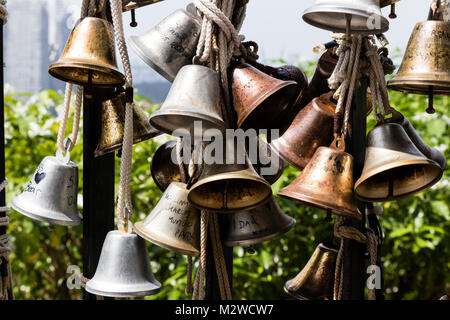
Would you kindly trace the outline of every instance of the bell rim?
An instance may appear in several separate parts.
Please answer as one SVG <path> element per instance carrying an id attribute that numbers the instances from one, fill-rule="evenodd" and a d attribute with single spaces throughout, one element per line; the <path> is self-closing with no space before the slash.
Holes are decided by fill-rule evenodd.
<path id="1" fill-rule="evenodd" d="M 95 285 L 100 286 L 105 282 L 100 282 L 94 279 L 95 275 L 94 277 L 86 283 L 86 291 L 92 294 L 108 297 L 128 298 L 129 297 L 143 297 L 158 294 L 162 289 L 161 282 L 154 280 L 156 283 L 149 282 L 148 289 L 132 291 L 128 290 L 129 291 L 107 291 L 95 288 Z"/>
<path id="2" fill-rule="evenodd" d="M 428 80 L 424 79 L 420 80 L 402 79 L 402 77 L 395 77 L 387 82 L 388 88 L 396 91 L 414 94 L 429 95 L 429 87 L 432 86 L 433 88 L 433 95 L 444 96 L 450 96 L 450 77 L 447 81 L 447 85 L 444 85 L 445 81 Z"/>
<path id="3" fill-rule="evenodd" d="M 273 140 L 270 144 L 272 148 L 277 154 L 280 158 L 286 162 L 291 166 L 298 170 L 303 170 L 306 166 L 309 161 L 310 160 L 306 161 L 304 166 L 299 165 L 298 162 L 302 162 L 300 161 L 293 161 L 296 160 L 300 160 L 303 158 L 299 157 L 292 158 L 289 156 L 284 154 L 279 147 L 286 144 L 282 143 L 287 141 L 282 136 L 277 139 Z"/>

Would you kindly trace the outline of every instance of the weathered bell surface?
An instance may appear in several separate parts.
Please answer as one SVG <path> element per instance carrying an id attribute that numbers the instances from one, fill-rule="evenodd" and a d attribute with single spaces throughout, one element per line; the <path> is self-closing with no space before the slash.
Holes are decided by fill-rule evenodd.
<path id="1" fill-rule="evenodd" d="M 188 65 L 181 68 L 176 78 L 171 87 L 167 97 L 160 109 L 150 115 L 150 123 L 156 128 L 165 133 L 174 135 L 175 129 L 185 129 L 193 133 L 194 121 L 201 121 L 203 132 L 209 129 L 215 129 L 224 130 L 226 125 L 223 120 L 221 108 L 219 103 L 220 91 L 219 79 L 217 74 L 213 69 L 198 65 Z"/>
<path id="2" fill-rule="evenodd" d="M 280 177 L 284 170 L 285 164 L 283 160 L 273 151 L 270 145 L 265 142 L 258 136 L 256 141 L 255 146 L 248 144 L 247 151 L 249 155 L 249 159 L 254 168 L 256 172 L 270 184 L 274 184 Z"/>
<path id="3" fill-rule="evenodd" d="M 234 67 L 231 73 L 232 77 L 231 87 L 233 99 L 234 108 L 237 114 L 237 124 L 239 128 L 252 128 L 256 129 L 277 128 L 283 114 L 296 99 L 299 90 L 297 82 L 280 80 L 265 74 L 249 64 L 243 63 Z"/>
<path id="4" fill-rule="evenodd" d="M 349 154 L 343 151 L 342 143 L 339 148 L 333 147 L 319 147 L 314 154 L 310 161 L 298 177 L 290 184 L 278 192 L 278 195 L 301 203 L 309 206 L 324 210 L 331 210 L 333 213 L 355 219 L 362 219 L 356 207 L 356 200 L 353 191 L 353 157 Z"/>
<path id="5" fill-rule="evenodd" d="M 401 65 L 396 76 L 389 80 L 388 84 L 389 88 L 404 92 L 429 95 L 431 89 L 432 94 L 437 95 L 450 95 L 450 57 L 449 53 L 450 47 L 450 22 L 438 21 L 426 21 L 417 23 L 411 36 Z"/>
<path id="6" fill-rule="evenodd" d="M 96 157 L 118 150 L 122 147 L 125 119 L 125 93 L 122 93 L 116 97 L 106 100 L 102 102 L 101 133 L 98 145 L 94 153 Z M 135 144 L 157 136 L 163 133 L 150 126 L 148 117 L 138 105 L 134 104 L 133 107 L 133 143 Z"/>
<path id="7" fill-rule="evenodd" d="M 153 179 L 155 183 L 161 191 L 165 191 L 169 185 L 173 182 L 181 182 L 180 168 L 179 168 L 178 164 L 172 161 L 172 153 L 176 147 L 177 141 L 175 140 L 170 140 L 159 147 L 155 152 L 152 157 L 151 164 L 151 174 Z"/>
<path id="8" fill-rule="evenodd" d="M 77 205 L 78 185 L 78 168 L 76 164 L 70 161 L 67 163 L 54 156 L 48 156 L 43 159 L 23 192 L 12 200 L 11 204 L 12 208 L 20 213 L 33 219 L 57 225 L 72 226 L 80 224 L 82 218 L 78 211 Z"/>
<path id="9" fill-rule="evenodd" d="M 100 87 L 116 87 L 125 83 L 125 76 L 118 70 L 114 46 L 114 38 L 113 29 L 111 23 L 103 19 L 91 17 L 86 17 L 77 24 L 70 35 L 60 59 L 49 67 L 49 73 L 54 77 L 63 81 L 69 82 L 84 86 L 91 84 Z"/>
<path id="10" fill-rule="evenodd" d="M 155 279 L 151 270 L 145 241 L 136 234 L 130 234 L 116 230 L 108 232 L 104 242 L 96 271 L 92 279 L 86 283 L 86 291 L 96 295 L 111 297 L 141 297 L 155 294 L 161 291 L 161 284 Z"/>
<path id="11" fill-rule="evenodd" d="M 145 6 L 162 1 L 163 0 L 122 0 L 122 11 L 124 12 L 135 9 Z"/>
<path id="12" fill-rule="evenodd" d="M 225 146 L 226 150 L 215 150 L 215 156 L 212 162 L 206 156 L 206 161 L 202 173 L 197 181 L 190 189 L 188 196 L 189 201 L 197 207 L 215 212 L 226 213 L 248 210 L 258 207 L 267 201 L 272 194 L 269 183 L 258 175 L 249 161 L 245 150 L 245 146 L 234 139 L 226 139 Z M 213 150 L 206 151 L 211 144 L 205 148 L 203 156 L 205 162 L 205 154 Z"/>
<path id="13" fill-rule="evenodd" d="M 291 230 L 295 223 L 295 219 L 285 214 L 278 205 L 273 195 L 270 200 L 263 205 L 255 209 L 249 211 L 234 213 L 228 215 L 229 225 L 228 230 L 225 236 L 224 244 L 227 246 L 249 246 L 269 240 L 279 236 Z"/>
<path id="14" fill-rule="evenodd" d="M 287 293 L 299 300 L 333 300 L 333 295 L 335 271 L 336 261 L 338 252 L 336 249 L 328 247 L 320 243 L 306 265 L 296 277 L 286 282 L 284 288 Z"/>
<path id="15" fill-rule="evenodd" d="M 316 27 L 327 30 L 339 33 L 346 33 L 347 17 L 351 17 L 350 29 L 351 33 L 370 34 L 377 34 L 386 32 L 389 28 L 389 22 L 386 18 L 382 16 L 379 0 L 315 0 L 314 5 L 304 11 L 303 16 L 304 21 Z"/>
<path id="16" fill-rule="evenodd" d="M 366 146 L 367 144 L 364 167 L 361 176 L 355 184 L 355 190 L 357 197 L 363 200 L 372 202 L 379 201 L 389 201 L 406 197 L 420 192 L 430 187 L 439 181 L 442 176 L 443 172 L 442 168 L 434 161 L 427 158 L 421 153 L 411 140 L 401 125 L 394 123 L 385 123 L 377 126 L 368 133 Z"/>
<path id="17" fill-rule="evenodd" d="M 143 221 L 137 222 L 134 226 L 134 231 L 143 238 L 161 247 L 177 253 L 192 256 L 199 256 L 200 251 L 200 212 L 190 204 L 187 198 L 188 192 L 186 184 L 177 182 L 172 182 L 166 190 L 156 205 L 148 216 Z"/>
<path id="18" fill-rule="evenodd" d="M 173 82 L 179 70 L 183 67 L 192 63 L 192 59 L 195 55 L 198 41 L 201 29 L 201 20 L 187 11 L 179 9 L 167 17 L 157 25 L 141 36 L 131 36 L 129 42 L 132 49 L 143 61 L 169 81 Z"/>
<path id="19" fill-rule="evenodd" d="M 332 100 L 333 92 L 330 92 L 315 99 L 299 112 L 290 126 L 280 137 L 271 141 L 272 149 L 279 154 L 281 158 L 297 169 L 302 170 L 308 164 L 318 147 L 323 146 L 329 146 L 333 139 L 333 129 L 334 117 L 336 105 Z"/>

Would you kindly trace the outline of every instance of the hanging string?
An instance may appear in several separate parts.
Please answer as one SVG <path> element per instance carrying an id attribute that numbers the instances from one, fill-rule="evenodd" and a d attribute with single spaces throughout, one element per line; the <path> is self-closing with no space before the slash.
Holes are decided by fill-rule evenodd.
<path id="1" fill-rule="evenodd" d="M 195 278 L 194 288 L 193 293 L 192 300 L 203 300 L 205 296 L 204 281 L 205 277 L 206 265 L 206 254 L 207 238 L 208 222 L 209 218 L 208 217 L 209 213 L 205 210 L 201 210 L 200 225 L 200 259 L 199 264 Z"/>
<path id="2" fill-rule="evenodd" d="M 1 266 L 4 262 L 6 265 L 6 275 L 0 274 L 0 300 L 14 299 L 12 281 L 12 272 L 9 257 L 11 250 L 9 246 L 9 237 L 7 232 L 0 236 L 0 270 L 4 269 Z M 0 217 L 0 227 L 7 227 L 9 223 L 9 216 Z M 8 179 L 5 179 L 0 185 L 0 192 L 2 192 L 8 183 Z M 0 212 L 6 213 L 11 209 L 7 206 L 0 206 Z"/>

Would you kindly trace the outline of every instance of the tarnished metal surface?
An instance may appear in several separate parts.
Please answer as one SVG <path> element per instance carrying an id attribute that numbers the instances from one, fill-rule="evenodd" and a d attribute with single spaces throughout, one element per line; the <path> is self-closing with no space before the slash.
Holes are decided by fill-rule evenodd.
<path id="1" fill-rule="evenodd" d="M 149 5 L 159 2 L 164 1 L 162 0 L 122 0 L 122 8 L 123 12 Z"/>
<path id="2" fill-rule="evenodd" d="M 174 252 L 181 254 L 193 256 L 199 256 L 200 250 L 200 224 L 199 220 L 200 212 L 190 204 L 187 198 L 188 192 L 185 184 L 177 182 L 171 183 L 149 215 L 142 221 L 138 222 L 134 225 L 134 229 L 137 234 L 147 240 L 159 246 Z"/>
<path id="3" fill-rule="evenodd" d="M 450 22 L 436 21 L 426 21 L 417 23 L 411 36 L 401 65 L 396 76 L 388 82 L 388 88 L 404 92 L 429 95 L 431 89 L 433 94 L 438 95 L 450 95 Z"/>
<path id="4" fill-rule="evenodd" d="M 165 191 L 169 185 L 173 182 L 181 182 L 180 167 L 175 163 L 172 160 L 171 154 L 176 147 L 177 141 L 175 140 L 171 140 L 160 146 L 152 156 L 151 167 L 151 171 L 152 177 L 155 183 L 161 191 Z"/>
<path id="5" fill-rule="evenodd" d="M 76 164 L 71 161 L 67 164 L 52 156 L 47 156 L 42 160 L 31 179 L 22 193 L 14 198 L 11 203 L 12 208 L 24 215 L 34 219 L 56 225 L 71 226 L 80 224 L 82 218 L 78 211 L 77 205 L 78 185 L 78 168 Z"/>
<path id="6" fill-rule="evenodd" d="M 161 284 L 155 279 L 150 266 L 146 245 L 144 240 L 135 234 L 130 234 L 115 230 L 108 233 L 104 242 L 96 271 L 92 279 L 86 283 L 86 291 L 96 295 L 111 297 L 141 297 L 155 294 L 161 291 Z"/>
<path id="7" fill-rule="evenodd" d="M 430 187 L 439 181 L 442 176 L 443 172 L 442 168 L 435 162 L 425 157 L 417 148 L 411 140 L 401 125 L 394 123 L 386 123 L 377 126 L 368 133 L 367 140 L 367 144 L 364 167 L 361 176 L 355 184 L 355 190 L 358 198 L 367 201 L 389 201 L 406 197 L 420 192 Z"/>
<path id="8" fill-rule="evenodd" d="M 278 153 L 284 160 L 297 169 L 302 170 L 308 163 L 319 146 L 329 146 L 333 139 L 333 122 L 336 105 L 331 100 L 333 93 L 330 92 L 315 99 L 299 112 L 290 126 L 278 139 L 272 140 L 271 145 L 274 151 Z"/>
<path id="9" fill-rule="evenodd" d="M 290 295 L 299 300 L 333 300 L 333 295 L 335 271 L 336 262 L 338 251 L 323 244 L 319 244 L 307 264 L 296 277 L 286 282 L 284 289 Z"/>
<path id="10" fill-rule="evenodd" d="M 49 73 L 56 78 L 65 81 L 85 86 L 89 84 L 89 72 L 92 76 L 92 85 L 100 87 L 115 87 L 124 84 L 125 80 L 125 76 L 118 70 L 114 46 L 114 37 L 112 24 L 103 19 L 91 17 L 88 17 L 81 20 L 72 31 L 70 35 L 60 59 L 49 67 Z"/>

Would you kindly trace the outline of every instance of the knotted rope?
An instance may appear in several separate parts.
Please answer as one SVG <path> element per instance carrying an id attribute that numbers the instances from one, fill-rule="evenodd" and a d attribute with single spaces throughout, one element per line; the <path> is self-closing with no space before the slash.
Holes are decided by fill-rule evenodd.
<path id="1" fill-rule="evenodd" d="M 11 250 L 9 246 L 9 237 L 6 231 L 4 235 L 0 235 L 0 300 L 14 299 L 12 281 L 12 274 L 10 262 L 9 257 Z M 7 227 L 9 223 L 9 217 L 5 216 L 6 217 L 0 217 L 0 227 Z M 5 179 L 0 185 L 0 191 L 1 193 L 8 183 L 8 179 Z M 7 206 L 0 207 L 0 212 L 5 213 L 11 209 Z M 5 274 L 2 273 L 6 270 Z"/>

